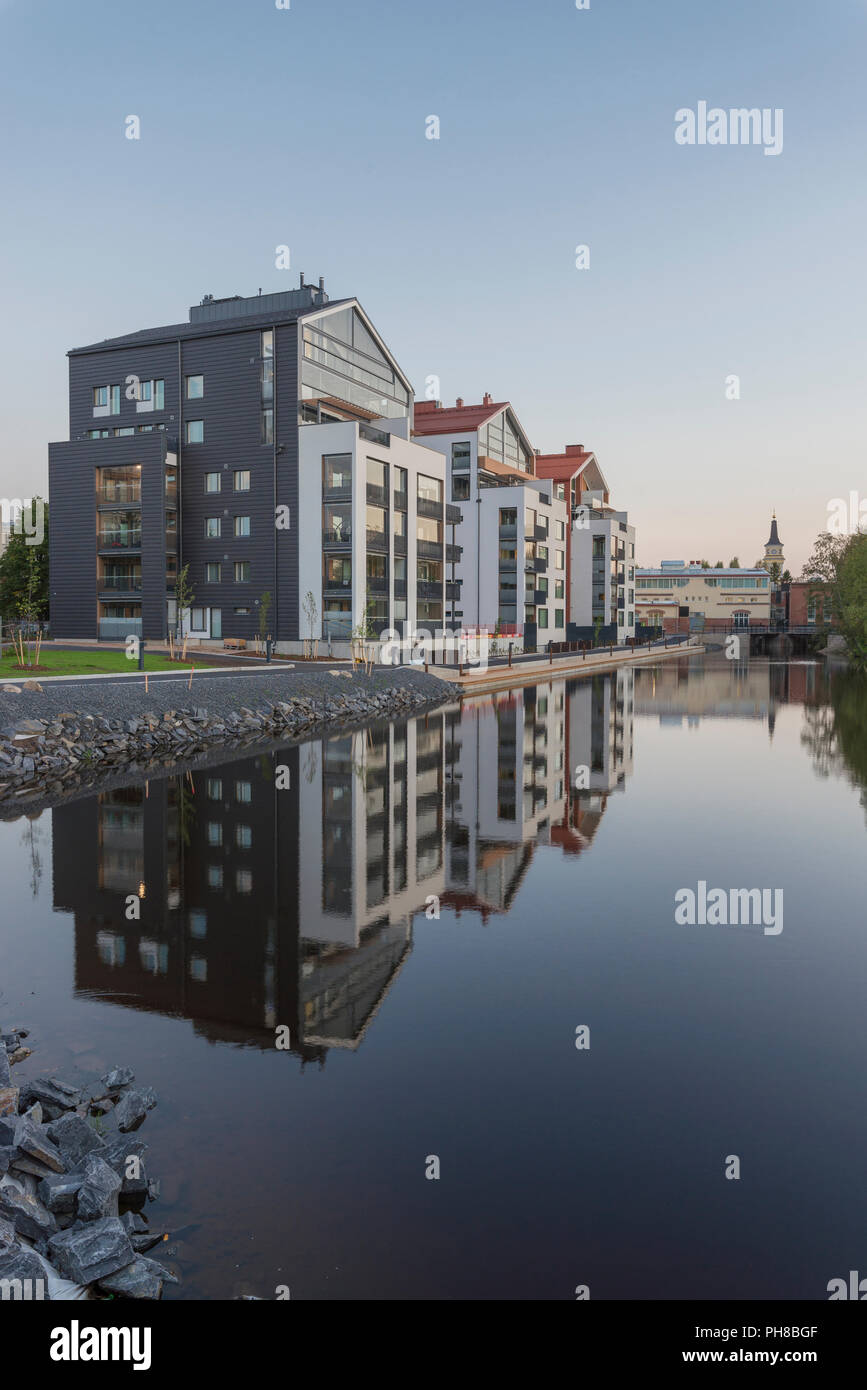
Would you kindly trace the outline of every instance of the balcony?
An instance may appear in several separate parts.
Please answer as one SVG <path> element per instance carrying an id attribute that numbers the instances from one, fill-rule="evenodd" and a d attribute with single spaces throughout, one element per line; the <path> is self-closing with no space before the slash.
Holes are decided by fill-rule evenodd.
<path id="1" fill-rule="evenodd" d="M 419 496 L 417 499 L 417 515 L 438 520 L 442 520 L 443 516 L 443 506 L 442 502 L 428 498 Z"/>
<path id="2" fill-rule="evenodd" d="M 500 589 L 498 593 L 498 602 L 501 607 L 517 608 L 517 589 Z"/>
<path id="3" fill-rule="evenodd" d="M 417 598 L 435 600 L 442 599 L 443 587 L 441 582 L 417 581 Z"/>
<path id="4" fill-rule="evenodd" d="M 396 599 L 407 598 L 407 581 L 403 580 L 395 579 L 394 584 L 394 596 Z"/>
<path id="5" fill-rule="evenodd" d="M 385 531 L 371 530 L 369 527 L 366 531 L 366 539 L 367 549 L 383 553 L 387 553 L 388 549 L 388 535 Z"/>
<path id="6" fill-rule="evenodd" d="M 456 525 L 461 523 L 463 519 L 463 514 L 460 507 L 447 503 L 445 510 L 445 519 L 447 524 L 452 524 Z"/>
<path id="7" fill-rule="evenodd" d="M 390 434 L 364 423 L 359 423 L 359 437 L 368 441 L 379 445 L 386 448 L 390 447 Z"/>
<path id="8" fill-rule="evenodd" d="M 333 529 L 329 530 L 324 530 L 322 534 L 323 545 L 333 549 L 350 550 L 352 541 L 352 533 L 351 528 L 342 528 L 339 532 Z"/>
<path id="9" fill-rule="evenodd" d="M 450 563 L 459 563 L 463 552 L 463 547 L 449 544 L 446 548 L 446 560 Z"/>
<path id="10" fill-rule="evenodd" d="M 405 535 L 394 535 L 394 553 L 398 555 L 406 555 L 407 551 L 407 540 Z"/>
<path id="11" fill-rule="evenodd" d="M 517 527 L 516 523 L 501 523 L 499 527 L 499 535 L 501 539 L 515 539 L 517 536 Z"/>
<path id="12" fill-rule="evenodd" d="M 344 483 L 337 485 L 330 486 L 326 484 L 323 487 L 323 499 L 328 502 L 352 501 L 352 485 L 351 478 Z"/>
<path id="13" fill-rule="evenodd" d="M 538 606 L 547 606 L 549 595 L 546 590 L 534 589 L 532 599 L 528 593 L 526 602 L 534 604 Z"/>
<path id="14" fill-rule="evenodd" d="M 388 594 L 388 578 L 384 575 L 367 575 L 366 580 L 366 587 L 369 592 L 373 594 Z"/>
<path id="15" fill-rule="evenodd" d="M 441 543 L 418 540 L 416 543 L 417 554 L 419 558 L 424 558 L 441 560 L 443 557 L 443 547 Z"/>
<path id="16" fill-rule="evenodd" d="M 352 587 L 352 578 L 339 579 L 332 577 L 326 576 L 323 583 L 323 591 L 326 593 L 342 594 L 351 593 Z"/>
<path id="17" fill-rule="evenodd" d="M 509 574 L 517 572 L 517 560 L 499 560 L 499 574 Z"/>
<path id="18" fill-rule="evenodd" d="M 126 486 L 118 485 L 111 487 L 105 487 L 97 490 L 97 497 L 99 505 L 113 507 L 140 506 L 141 498 L 141 485 L 137 483 Z"/>
<path id="19" fill-rule="evenodd" d="M 388 508 L 389 496 L 389 492 L 387 488 L 367 482 L 366 487 L 366 499 L 368 504 L 376 505 L 384 508 Z"/>
<path id="20" fill-rule="evenodd" d="M 461 598 L 461 581 L 446 581 L 446 600 L 459 601 Z"/>
<path id="21" fill-rule="evenodd" d="M 141 529 L 122 532 L 114 531 L 104 531 L 98 532 L 98 549 L 101 551 L 136 550 L 141 548 Z"/>
<path id="22" fill-rule="evenodd" d="M 536 524 L 534 528 L 534 536 L 537 541 L 547 542 L 548 538 L 548 527 Z"/>
<path id="23" fill-rule="evenodd" d="M 108 575 L 97 580 L 100 591 L 105 591 L 129 593 L 140 593 L 142 588 L 141 573 L 135 573 L 127 575 Z"/>

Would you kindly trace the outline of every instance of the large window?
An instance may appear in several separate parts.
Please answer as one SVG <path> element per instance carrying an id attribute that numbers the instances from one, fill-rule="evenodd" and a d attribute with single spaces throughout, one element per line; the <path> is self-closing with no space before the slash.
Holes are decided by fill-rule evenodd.
<path id="1" fill-rule="evenodd" d="M 205 475 L 205 489 L 206 493 L 219 493 L 221 490 L 221 474 L 218 472 L 207 472 Z"/>
<path id="2" fill-rule="evenodd" d="M 205 567 L 206 573 L 206 583 L 217 583 L 221 582 L 221 564 L 218 562 L 208 562 Z"/>
<path id="3" fill-rule="evenodd" d="M 250 582 L 250 576 L 251 566 L 249 561 L 236 561 L 234 564 L 234 579 L 236 583 L 245 583 Z"/>
<path id="4" fill-rule="evenodd" d="M 264 330 L 261 334 L 261 355 L 263 359 L 273 357 L 273 330 Z"/>
<path id="5" fill-rule="evenodd" d="M 185 430 L 185 438 L 187 444 L 194 444 L 203 442 L 204 432 L 204 424 L 202 420 L 187 420 Z"/>
<path id="6" fill-rule="evenodd" d="M 221 518 L 217 517 L 206 518 L 205 525 L 205 530 L 206 538 L 211 539 L 220 538 L 221 534 Z"/>
<path id="7" fill-rule="evenodd" d="M 251 535 L 250 522 L 250 517 L 237 515 L 234 519 L 234 533 L 235 537 L 247 537 Z"/>
<path id="8" fill-rule="evenodd" d="M 108 386 L 101 386 L 99 387 L 94 387 L 92 393 L 93 408 L 108 407 Z"/>
<path id="9" fill-rule="evenodd" d="M 352 562 L 349 556 L 331 556 L 325 555 L 324 560 L 324 586 L 329 589 L 338 588 L 351 588 L 352 582 Z"/>
<path id="10" fill-rule="evenodd" d="M 304 325 L 301 368 L 301 396 L 307 400 L 333 398 L 363 407 L 385 418 L 407 416 L 411 404 L 408 391 L 357 312 L 347 308 L 331 311 Z"/>
<path id="11" fill-rule="evenodd" d="M 251 475 L 249 470 L 235 470 L 233 475 L 234 483 L 234 488 L 235 492 L 250 491 L 250 481 Z"/>
<path id="12" fill-rule="evenodd" d="M 451 459 L 453 472 L 463 471 L 465 472 L 469 471 L 471 464 L 471 444 L 467 441 L 460 441 L 452 444 L 451 451 Z"/>
<path id="13" fill-rule="evenodd" d="M 367 482 L 370 486 L 385 490 L 388 485 L 388 464 L 368 458 L 366 466 L 367 472 Z"/>
<path id="14" fill-rule="evenodd" d="M 350 542 L 352 533 L 352 510 L 350 504 L 332 504 L 324 504 L 323 511 L 323 538 L 325 542 L 340 543 Z"/>
<path id="15" fill-rule="evenodd" d="M 190 375 L 185 377 L 186 399 L 190 400 L 203 398 L 204 392 L 204 380 L 203 375 Z"/>
<path id="16" fill-rule="evenodd" d="M 417 475 L 417 495 L 419 500 L 441 504 L 443 499 L 443 485 L 441 480 L 422 474 Z"/>
<path id="17" fill-rule="evenodd" d="M 273 408 L 264 408 L 261 413 L 261 426 L 260 441 L 262 445 L 272 445 L 274 441 L 273 426 Z"/>
<path id="18" fill-rule="evenodd" d="M 431 518 L 418 517 L 416 523 L 416 530 L 417 540 L 435 544 L 442 544 L 442 523 Z"/>
<path id="19" fill-rule="evenodd" d="M 352 483 L 352 456 L 349 454 L 323 455 L 323 486 L 326 494 L 337 491 L 351 491 Z"/>
<path id="20" fill-rule="evenodd" d="M 386 510 L 377 506 L 372 505 L 368 505 L 366 509 L 366 525 L 368 532 L 373 533 L 379 536 L 387 536 L 388 530 L 388 514 Z"/>

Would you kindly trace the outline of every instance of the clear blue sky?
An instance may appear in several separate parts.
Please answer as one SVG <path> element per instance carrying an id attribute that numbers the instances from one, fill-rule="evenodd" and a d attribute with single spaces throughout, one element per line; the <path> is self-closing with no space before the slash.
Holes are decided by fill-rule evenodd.
<path id="1" fill-rule="evenodd" d="M 0 0 L 2 199 L 1 491 L 15 497 L 46 489 L 48 440 L 67 438 L 65 351 L 98 338 L 181 319 L 200 297 L 280 289 L 323 274 L 331 296 L 357 294 L 421 394 L 427 374 L 440 375 L 443 399 L 511 398 L 534 444 L 547 451 L 577 441 L 596 449 L 617 503 L 628 507 L 638 528 L 638 558 L 758 558 L 775 505 L 788 560 L 798 569 L 826 520 L 828 500 L 857 488 L 867 497 L 864 292 L 867 0 L 593 0 L 587 12 L 571 0 L 366 0 L 295 0 L 286 12 L 269 0 L 150 0 L 142 6 L 112 0 Z M 702 101 L 722 107 L 784 108 L 784 152 L 774 159 L 754 148 L 676 145 L 674 112 Z M 275 270 L 275 246 L 291 246 L 292 271 Z M 575 270 L 574 247 L 591 246 L 590 270 Z M 124 139 L 124 119 L 141 117 L 141 141 Z M 741 400 L 725 400 L 725 377 L 740 375 Z M 425 139 L 425 117 L 440 117 L 441 140 Z"/>

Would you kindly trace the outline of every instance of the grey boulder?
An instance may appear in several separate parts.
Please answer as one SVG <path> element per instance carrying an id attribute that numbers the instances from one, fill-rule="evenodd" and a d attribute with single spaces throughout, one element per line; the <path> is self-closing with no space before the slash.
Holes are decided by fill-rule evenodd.
<path id="1" fill-rule="evenodd" d="M 50 1256 L 61 1274 L 81 1284 L 88 1284 L 105 1278 L 130 1265 L 136 1258 L 123 1225 L 117 1217 L 106 1218 L 74 1226 L 53 1236 L 49 1243 Z"/>

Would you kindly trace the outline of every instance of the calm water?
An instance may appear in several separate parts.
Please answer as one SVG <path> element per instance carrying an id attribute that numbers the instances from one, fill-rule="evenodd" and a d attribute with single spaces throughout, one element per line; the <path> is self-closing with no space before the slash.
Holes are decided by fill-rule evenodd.
<path id="1" fill-rule="evenodd" d="M 826 1298 L 827 1280 L 867 1266 L 864 1063 L 867 1046 L 867 686 L 813 664 L 688 658 L 589 680 L 551 683 L 330 739 L 80 800 L 34 820 L 0 824 L 4 909 L 0 926 L 0 1020 L 30 1027 L 34 1055 L 16 1074 L 88 1075 L 125 1063 L 161 1097 L 142 1130 L 163 1195 L 147 1214 L 170 1225 L 181 1284 L 165 1297 L 221 1299 L 289 1286 L 292 1298 L 569 1298 L 585 1283 L 594 1298 Z M 674 893 L 702 879 L 711 887 L 783 889 L 784 930 L 675 924 Z M 125 920 L 124 901 L 142 886 L 141 921 Z M 726 1156 L 740 1157 L 741 1180 L 725 1180 Z M 575 1049 L 577 1026 L 590 1025 L 590 1050 Z M 291 1051 L 274 1048 L 277 1027 L 289 1028 Z M 431 1155 L 440 1159 L 439 1181 L 424 1176 Z"/>

